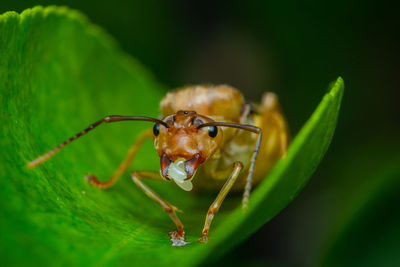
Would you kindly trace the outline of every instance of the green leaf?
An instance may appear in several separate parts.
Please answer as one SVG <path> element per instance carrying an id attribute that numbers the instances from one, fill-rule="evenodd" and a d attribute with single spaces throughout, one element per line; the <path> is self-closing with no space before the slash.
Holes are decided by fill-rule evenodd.
<path id="1" fill-rule="evenodd" d="M 9 12 L 0 16 L 0 45 L 1 133 L 1 143 L 0 232 L 1 259 L 6 263 L 37 265 L 45 263 L 53 265 L 111 265 L 136 264 L 189 266 L 211 261 L 219 257 L 254 232 L 290 203 L 305 184 L 318 165 L 329 145 L 336 125 L 343 89 L 343 81 L 339 78 L 290 146 L 287 157 L 279 162 L 267 179 L 255 189 L 251 196 L 249 209 L 244 213 L 238 204 L 241 197 L 229 196 L 212 224 L 209 243 L 205 245 L 196 242 L 200 235 L 206 212 L 215 195 L 198 195 L 187 193 L 170 183 L 149 182 L 150 186 L 169 201 L 184 211 L 180 216 L 185 225 L 188 241 L 194 242 L 184 247 L 171 247 L 167 233 L 175 227 L 166 214 L 134 185 L 127 174 L 110 190 L 102 191 L 90 186 L 83 178 L 86 173 L 94 173 L 104 180 L 112 173 L 124 157 L 127 149 L 141 131 L 150 125 L 146 122 L 124 123 L 104 126 L 72 144 L 46 163 L 32 170 L 25 169 L 26 163 L 105 115 L 114 114 L 157 116 L 159 102 L 165 91 L 139 63 L 121 51 L 112 38 L 91 23 L 80 13 L 59 7 L 36 7 L 21 13 Z M 131 169 L 158 170 L 159 160 L 151 144 L 147 142 L 135 161 Z"/>

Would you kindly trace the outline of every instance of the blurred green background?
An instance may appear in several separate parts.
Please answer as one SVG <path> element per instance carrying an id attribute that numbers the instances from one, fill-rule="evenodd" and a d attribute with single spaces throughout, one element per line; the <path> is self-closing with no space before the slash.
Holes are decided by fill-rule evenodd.
<path id="1" fill-rule="evenodd" d="M 273 91 L 278 94 L 294 136 L 321 99 L 330 81 L 342 76 L 346 85 L 338 128 L 328 153 L 311 181 L 292 204 L 243 244 L 217 264 L 226 263 L 281 266 L 384 266 L 400 266 L 400 156 L 399 83 L 400 67 L 399 38 L 400 20 L 396 3 L 388 1 L 228 1 L 138 1 L 16 1 L 2 0 L 0 4 L 0 13 L 10 10 L 21 11 L 35 5 L 65 5 L 83 12 L 95 23 L 103 27 L 115 38 L 122 48 L 146 66 L 162 84 L 171 89 L 188 84 L 209 83 L 227 83 L 240 89 L 250 101 L 258 101 L 264 91 Z"/>

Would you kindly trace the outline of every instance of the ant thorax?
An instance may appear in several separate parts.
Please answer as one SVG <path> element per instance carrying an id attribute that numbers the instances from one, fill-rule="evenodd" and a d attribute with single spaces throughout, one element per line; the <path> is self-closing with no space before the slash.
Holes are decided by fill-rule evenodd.
<path id="1" fill-rule="evenodd" d="M 226 85 L 212 86 L 214 85 L 201 85 L 197 86 L 190 86 L 170 92 L 160 101 L 160 111 L 164 117 L 177 112 L 180 110 L 192 110 L 204 116 L 209 117 L 217 121 L 237 122 L 241 114 L 241 108 L 245 102 L 242 94 L 234 88 Z"/>

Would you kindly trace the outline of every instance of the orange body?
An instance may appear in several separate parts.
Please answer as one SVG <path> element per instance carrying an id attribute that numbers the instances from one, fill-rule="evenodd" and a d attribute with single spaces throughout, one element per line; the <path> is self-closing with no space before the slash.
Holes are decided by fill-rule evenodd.
<path id="1" fill-rule="evenodd" d="M 160 103 L 160 109 L 165 122 L 175 126 L 172 131 L 164 130 L 155 141 L 155 146 L 160 158 L 165 151 L 169 159 L 173 161 L 180 157 L 190 159 L 197 153 L 203 154 L 200 160 L 196 176 L 193 180 L 195 190 L 209 189 L 213 190 L 220 189 L 230 172 L 234 162 L 239 161 L 243 163 L 244 169 L 232 189 L 237 190 L 243 190 L 247 171 L 249 167 L 251 158 L 256 142 L 256 134 L 239 129 L 219 127 L 217 139 L 208 137 L 206 129 L 197 130 L 195 125 L 191 126 L 191 121 L 194 117 L 201 118 L 202 122 L 218 121 L 253 125 L 262 129 L 263 136 L 261 145 L 255 166 L 253 185 L 259 183 L 271 169 L 279 158 L 283 156 L 286 150 L 288 139 L 288 128 L 276 97 L 274 93 L 266 93 L 263 97 L 261 104 L 246 105 L 243 96 L 238 90 L 226 85 L 214 86 L 203 85 L 182 88 L 167 94 Z M 195 111 L 192 115 L 181 113 L 184 111 Z"/>

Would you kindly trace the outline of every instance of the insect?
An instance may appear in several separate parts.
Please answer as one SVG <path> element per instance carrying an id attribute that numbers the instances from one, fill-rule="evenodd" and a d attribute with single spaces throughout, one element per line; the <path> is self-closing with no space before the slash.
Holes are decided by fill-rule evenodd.
<path id="1" fill-rule="evenodd" d="M 160 159 L 160 172 L 146 171 L 132 171 L 131 176 L 134 183 L 151 199 L 161 206 L 178 228 L 170 233 L 171 239 L 184 241 L 184 226 L 176 214 L 177 208 L 165 200 L 145 184 L 142 180 L 149 179 L 175 182 L 182 190 L 191 191 L 194 185 L 198 190 L 211 190 L 220 189 L 215 201 L 211 204 L 206 215 L 204 227 L 199 242 L 207 242 L 211 223 L 227 194 L 231 190 L 243 190 L 242 205 L 245 209 L 248 204 L 251 187 L 261 181 L 272 168 L 278 159 L 285 156 L 288 144 L 288 127 L 279 105 L 276 95 L 272 93 L 265 93 L 260 104 L 246 104 L 243 95 L 235 88 L 225 85 L 201 85 L 185 87 L 169 93 L 160 101 L 161 119 L 133 116 L 108 116 L 94 123 L 84 130 L 65 141 L 53 149 L 28 163 L 27 167 L 32 168 L 46 161 L 67 145 L 102 124 L 129 120 L 154 122 L 154 127 L 143 132 L 131 147 L 125 159 L 110 178 L 102 183 L 94 174 L 90 174 L 85 177 L 93 186 L 104 189 L 111 187 L 130 165 L 140 147 L 146 139 L 154 140 L 155 149 Z"/>

